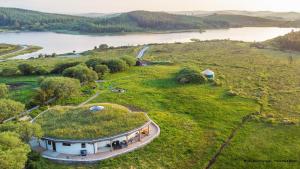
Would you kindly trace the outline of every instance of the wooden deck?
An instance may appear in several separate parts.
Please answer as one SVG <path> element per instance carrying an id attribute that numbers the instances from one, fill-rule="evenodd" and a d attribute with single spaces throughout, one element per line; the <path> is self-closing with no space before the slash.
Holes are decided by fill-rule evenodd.
<path id="1" fill-rule="evenodd" d="M 72 155 L 65 154 L 54 152 L 50 150 L 43 150 L 39 147 L 32 148 L 37 151 L 41 152 L 42 157 L 59 162 L 70 163 L 91 163 L 104 160 L 110 158 L 118 156 L 133 151 L 146 145 L 153 141 L 156 137 L 158 137 L 160 133 L 160 129 L 158 125 L 153 122 L 151 122 L 150 127 L 150 132 L 148 136 L 146 135 L 143 136 L 140 141 L 135 142 L 122 149 L 105 152 L 101 153 L 91 154 L 86 156 Z"/>

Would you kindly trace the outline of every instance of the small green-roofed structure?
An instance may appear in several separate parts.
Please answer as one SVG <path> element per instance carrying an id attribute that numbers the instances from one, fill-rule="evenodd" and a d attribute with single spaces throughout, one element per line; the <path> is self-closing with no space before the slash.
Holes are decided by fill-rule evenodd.
<path id="1" fill-rule="evenodd" d="M 36 123 L 40 124 L 45 133 L 45 137 L 49 137 L 57 139 L 78 139 L 82 140 L 93 139 L 112 136 L 129 131 L 139 127 L 146 123 L 149 120 L 146 115 L 142 112 L 132 112 L 126 107 L 114 104 L 106 103 L 99 104 L 92 104 L 79 107 L 61 106 L 57 106 L 51 109 L 46 113 L 36 119 Z"/>

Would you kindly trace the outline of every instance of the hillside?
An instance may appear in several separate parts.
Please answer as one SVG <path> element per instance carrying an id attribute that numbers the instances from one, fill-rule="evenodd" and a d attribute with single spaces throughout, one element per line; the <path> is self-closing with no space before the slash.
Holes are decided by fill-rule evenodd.
<path id="1" fill-rule="evenodd" d="M 249 11 L 231 10 L 224 10 L 222 11 L 185 11 L 175 12 L 171 12 L 169 13 L 177 14 L 193 16 L 202 17 L 214 14 L 219 14 L 224 15 L 222 14 L 229 15 L 241 15 L 246 16 L 259 17 L 268 19 L 279 20 L 292 21 L 299 20 L 300 18 L 300 13 L 294 12 L 282 12 L 264 11 Z"/>
<path id="2" fill-rule="evenodd" d="M 97 17 L 93 18 L 89 17 L 76 16 L 56 14 L 44 13 L 35 11 L 12 8 L 0 8 L 0 27 L 2 28 L 19 30 L 40 31 L 76 31 L 86 33 L 104 33 L 127 32 L 135 32 L 163 30 L 198 29 L 213 28 L 213 27 L 204 23 L 201 18 L 189 16 L 176 15 L 160 12 L 137 11 L 115 15 L 111 17 Z"/>
<path id="3" fill-rule="evenodd" d="M 257 17 L 247 16 L 241 15 L 237 15 L 219 14 L 215 14 L 211 15 L 202 17 L 207 24 L 214 22 L 218 23 L 223 22 L 227 24 L 229 28 L 230 27 L 241 27 L 245 26 L 254 27 L 259 26 L 257 27 L 264 26 L 288 26 L 288 22 L 284 21 L 277 21 L 269 19 Z"/>
<path id="4" fill-rule="evenodd" d="M 267 43 L 281 50 L 289 50 L 300 51 L 300 32 L 295 32 L 293 31 L 283 36 L 279 36 L 279 37 L 273 39 L 266 42 Z"/>
<path id="5" fill-rule="evenodd" d="M 162 12 L 136 11 L 100 17 L 90 17 L 67 15 L 47 13 L 21 9 L 11 8 L 0 8 L 0 29 L 5 29 L 27 31 L 44 31 L 67 32 L 94 33 L 110 33 L 133 32 L 169 31 L 186 30 L 197 29 L 201 30 L 206 29 L 227 28 L 232 27 L 255 26 L 287 26 L 291 25 L 295 26 L 299 25 L 297 21 L 293 24 L 286 21 L 277 21 L 263 18 L 237 15 L 225 15 L 215 14 L 203 17 L 190 16 L 184 15 L 173 14 Z"/>

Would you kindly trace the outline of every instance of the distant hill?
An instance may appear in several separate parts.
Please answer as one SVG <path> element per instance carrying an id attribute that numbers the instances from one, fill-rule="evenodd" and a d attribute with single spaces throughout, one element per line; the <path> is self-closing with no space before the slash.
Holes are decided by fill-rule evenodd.
<path id="1" fill-rule="evenodd" d="M 269 19 L 257 17 L 247 16 L 241 15 L 237 15 L 219 14 L 215 14 L 211 15 L 202 17 L 206 23 L 217 22 L 223 22 L 228 24 L 228 27 L 243 27 L 241 26 L 255 27 L 266 26 L 264 27 L 271 26 L 284 26 L 284 25 L 288 26 L 286 21 L 280 21 Z"/>
<path id="2" fill-rule="evenodd" d="M 292 24 L 292 23 L 285 21 L 238 15 L 229 15 L 219 14 L 207 15 L 203 17 L 192 16 L 173 14 L 162 12 L 136 11 L 125 13 L 108 15 L 96 14 L 88 14 L 80 16 L 46 13 L 36 11 L 13 8 L 0 8 L 0 28 L 4 29 L 28 31 L 44 31 L 67 32 L 96 33 L 110 33 L 133 32 L 171 31 L 186 30 L 200 30 L 220 28 L 240 27 L 247 26 L 281 26 L 300 25 L 300 20 Z"/>
<path id="3" fill-rule="evenodd" d="M 0 28 L 36 31 L 76 31 L 90 33 L 104 33 L 127 32 L 159 31 L 172 30 L 195 29 L 204 29 L 215 28 L 216 22 L 214 25 L 210 25 L 205 22 L 204 23 L 202 18 L 191 16 L 177 15 L 160 12 L 137 11 L 126 13 L 124 13 L 108 17 L 89 17 L 66 15 L 46 13 L 28 10 L 12 8 L 0 8 Z"/>
<path id="4" fill-rule="evenodd" d="M 300 20 L 300 13 L 294 12 L 281 12 L 263 11 L 248 11 L 230 10 L 226 10 L 222 11 L 191 11 L 173 12 L 169 12 L 175 14 L 180 14 L 185 15 L 202 17 L 214 14 L 236 15 L 240 15 L 249 16 L 258 17 L 275 20 L 280 20 L 291 21 Z"/>

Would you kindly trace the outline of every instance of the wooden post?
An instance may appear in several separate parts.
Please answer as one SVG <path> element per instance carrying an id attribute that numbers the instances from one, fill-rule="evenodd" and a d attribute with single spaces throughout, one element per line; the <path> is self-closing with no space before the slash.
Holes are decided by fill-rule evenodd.
<path id="1" fill-rule="evenodd" d="M 151 135 L 150 134 L 150 125 L 148 125 L 148 129 L 147 136 Z"/>
<path id="2" fill-rule="evenodd" d="M 141 128 L 139 131 L 139 141 L 141 141 L 141 135 L 142 137 Z"/>
<path id="3" fill-rule="evenodd" d="M 111 151 L 113 151 L 112 142 L 112 140 L 110 140 Z"/>
<path id="4" fill-rule="evenodd" d="M 129 144 L 128 141 L 128 133 L 126 136 L 126 140 L 127 146 Z"/>

